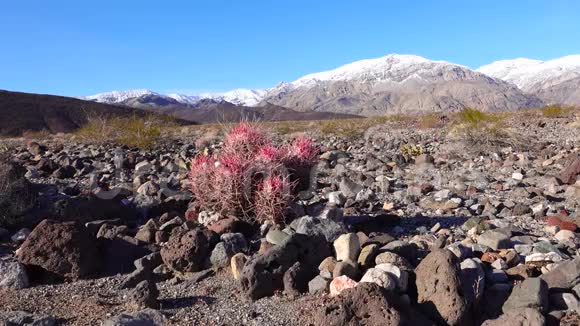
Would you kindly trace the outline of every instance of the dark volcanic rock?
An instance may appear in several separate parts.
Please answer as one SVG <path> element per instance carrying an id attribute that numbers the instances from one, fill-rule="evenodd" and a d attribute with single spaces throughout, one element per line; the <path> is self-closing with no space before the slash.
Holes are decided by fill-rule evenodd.
<path id="1" fill-rule="evenodd" d="M 387 291 L 376 284 L 372 283 L 360 283 L 358 286 L 345 290 L 324 307 L 315 317 L 315 325 L 339 325 L 343 326 L 368 325 L 434 325 L 434 323 L 426 319 L 419 313 L 404 305 L 396 295 Z"/>
<path id="2" fill-rule="evenodd" d="M 21 167 L 8 161 L 8 159 L 0 157 L 0 226 L 18 228 L 23 226 L 20 221 L 20 217 L 33 207 L 36 196 L 30 183 L 24 176 L 26 171 Z"/>
<path id="3" fill-rule="evenodd" d="M 422 311 L 432 319 L 444 324 L 457 325 L 464 323 L 469 319 L 469 309 L 468 304 L 463 292 L 460 276 L 460 269 L 457 257 L 449 250 L 441 249 L 432 252 L 424 258 L 415 270 L 418 298 L 418 302 Z"/>
<path id="4" fill-rule="evenodd" d="M 33 271 L 40 271 L 42 275 L 36 275 L 32 272 L 32 277 L 39 276 L 44 279 L 74 279 L 85 278 L 96 272 L 99 265 L 100 257 L 96 245 L 96 241 L 90 233 L 79 222 L 57 222 L 49 220 L 44 220 L 34 229 L 20 248 L 17 254 L 18 260 Z"/>
<path id="5" fill-rule="evenodd" d="M 147 280 L 145 280 L 137 284 L 135 288 L 131 290 L 130 295 L 130 300 L 129 304 L 133 309 L 154 308 L 154 309 L 159 307 L 159 303 L 157 299 L 159 295 L 159 292 L 154 282 Z"/>
<path id="6" fill-rule="evenodd" d="M 204 228 L 198 228 L 188 231 L 181 231 L 171 237 L 165 246 L 161 250 L 161 254 L 163 261 L 167 267 L 178 273 L 188 273 L 200 271 L 208 265 L 211 252 L 213 248 L 219 240 L 218 236 L 213 232 Z"/>
<path id="7" fill-rule="evenodd" d="M 311 271 L 307 268 L 303 267 L 302 262 L 297 262 L 289 268 L 284 274 L 283 279 L 284 286 L 284 290 L 287 294 L 292 295 L 297 295 L 308 291 L 308 282 L 312 279 Z"/>
<path id="8" fill-rule="evenodd" d="M 317 268 L 320 262 L 325 258 L 331 255 L 330 248 L 324 237 L 320 235 L 316 236 L 309 236 L 301 234 L 294 234 L 286 239 L 279 245 L 275 246 L 264 253 L 252 257 L 246 264 L 242 272 L 241 279 L 241 284 L 244 291 L 248 297 L 255 300 L 267 296 L 273 295 L 274 291 L 284 289 L 283 279 L 284 273 L 298 261 L 306 271 L 300 273 L 310 274 L 308 278 L 314 277 L 317 273 Z"/>
<path id="9" fill-rule="evenodd" d="M 110 239 L 106 238 L 99 239 L 103 254 L 103 260 L 101 269 L 101 273 L 108 276 L 112 275 L 129 273 L 134 270 L 133 262 L 151 252 L 148 248 L 140 246 L 138 240 L 128 236 L 116 236 Z"/>

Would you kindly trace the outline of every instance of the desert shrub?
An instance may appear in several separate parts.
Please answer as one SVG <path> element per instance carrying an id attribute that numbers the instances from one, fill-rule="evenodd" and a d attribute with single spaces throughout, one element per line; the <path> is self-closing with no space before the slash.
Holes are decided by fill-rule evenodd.
<path id="1" fill-rule="evenodd" d="M 419 145 L 412 145 L 406 144 L 408 145 L 404 145 L 400 146 L 400 151 L 401 155 L 408 157 L 416 157 L 424 153 L 423 148 Z"/>
<path id="2" fill-rule="evenodd" d="M 160 138 L 163 130 L 175 125 L 171 119 L 167 117 L 153 115 L 122 117 L 96 116 L 95 115 L 88 117 L 88 122 L 79 129 L 76 134 L 80 139 L 96 143 L 114 142 L 123 145 L 146 149 L 153 147 Z"/>
<path id="3" fill-rule="evenodd" d="M 477 151 L 486 151 L 491 147 L 506 146 L 510 145 L 510 136 L 505 129 L 504 123 L 505 116 L 501 114 L 493 114 L 485 113 L 475 109 L 467 108 L 460 112 L 456 116 L 456 121 L 451 131 L 460 137 L 469 147 L 466 149 Z"/>
<path id="4" fill-rule="evenodd" d="M 425 114 L 420 116 L 418 120 L 420 120 L 418 122 L 419 128 L 424 129 L 429 129 L 441 127 L 443 124 L 443 117 L 439 114 L 435 113 L 431 113 L 429 114 Z"/>
<path id="5" fill-rule="evenodd" d="M 559 105 L 552 105 L 542 108 L 541 111 L 542 115 L 547 118 L 557 118 L 565 116 L 568 110 Z"/>
<path id="6" fill-rule="evenodd" d="M 192 160 L 190 175 L 190 187 L 197 207 L 202 210 L 218 212 L 224 215 L 234 215 L 244 220 L 262 222 L 269 220 L 275 223 L 283 223 L 288 209 L 304 178 L 309 177 L 302 172 L 308 170 L 315 164 L 318 156 L 318 149 L 311 140 L 301 137 L 295 139 L 289 144 L 276 146 L 266 132 L 255 124 L 241 123 L 234 126 L 225 136 L 222 149 L 214 156 L 200 154 Z"/>
<path id="7" fill-rule="evenodd" d="M 12 228 L 20 227 L 20 218 L 30 209 L 34 206 L 35 202 L 36 196 L 29 181 L 24 176 L 24 169 L 11 162 L 7 156 L 0 156 L 0 226 Z"/>
<path id="8" fill-rule="evenodd" d="M 379 121 L 378 118 L 368 118 L 366 119 L 342 119 L 326 120 L 321 123 L 320 130 L 322 134 L 340 136 L 350 138 L 354 138 L 362 136 L 368 128 L 381 122 L 374 122 Z"/>

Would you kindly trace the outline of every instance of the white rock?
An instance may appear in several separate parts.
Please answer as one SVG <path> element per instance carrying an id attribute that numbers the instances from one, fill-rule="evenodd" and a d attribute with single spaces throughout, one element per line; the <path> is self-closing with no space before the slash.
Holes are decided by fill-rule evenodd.
<path id="1" fill-rule="evenodd" d="M 135 172 L 139 173 L 143 173 L 147 172 L 151 169 L 152 165 L 148 162 L 147 161 L 143 161 L 138 163 L 135 165 Z"/>
<path id="2" fill-rule="evenodd" d="M 560 231 L 560 227 L 556 225 L 548 225 L 544 228 L 547 233 L 554 235 Z"/>
<path id="3" fill-rule="evenodd" d="M 501 270 L 506 270 L 508 267 L 507 263 L 504 260 L 500 258 L 501 259 L 496 259 L 491 265 L 494 269 Z"/>
<path id="4" fill-rule="evenodd" d="M 573 232 L 569 230 L 561 230 L 557 232 L 554 237 L 555 239 L 561 242 L 575 242 L 575 241 L 577 238 L 576 234 Z"/>
<path id="5" fill-rule="evenodd" d="M 328 193 L 328 202 L 336 205 L 340 207 L 344 205 L 346 199 L 345 198 L 341 191 L 334 191 L 336 192 L 332 192 Z"/>
<path id="6" fill-rule="evenodd" d="M 522 173 L 516 172 L 515 171 L 512 175 L 512 179 L 520 181 L 523 180 L 524 177 Z"/>
<path id="7" fill-rule="evenodd" d="M 409 275 L 407 271 L 401 269 L 397 266 L 393 264 L 389 263 L 384 263 L 375 266 L 375 269 L 379 269 L 386 272 L 396 279 L 397 287 L 401 292 L 405 292 L 407 290 Z"/>
<path id="8" fill-rule="evenodd" d="M 381 269 L 375 268 L 370 268 L 364 275 L 361 279 L 360 282 L 374 283 L 388 290 L 396 289 L 397 283 L 394 277 L 385 271 Z"/>
<path id="9" fill-rule="evenodd" d="M 358 237 L 355 233 L 348 233 L 340 236 L 334 241 L 334 248 L 336 253 L 336 257 L 338 261 L 347 261 L 356 262 L 361 249 Z"/>
<path id="10" fill-rule="evenodd" d="M 562 257 L 556 253 L 554 252 L 550 252 L 546 253 L 534 253 L 529 255 L 525 257 L 525 261 L 526 263 L 531 262 L 557 262 L 562 261 Z"/>

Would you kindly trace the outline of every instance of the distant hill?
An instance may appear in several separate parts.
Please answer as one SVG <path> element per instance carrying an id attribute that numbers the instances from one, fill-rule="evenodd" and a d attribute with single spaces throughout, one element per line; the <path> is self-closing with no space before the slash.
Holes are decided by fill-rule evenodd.
<path id="1" fill-rule="evenodd" d="M 33 94 L 0 90 L 0 136 L 18 136 L 27 131 L 37 131 L 46 130 L 52 133 L 75 131 L 86 122 L 88 116 L 95 115 L 120 116 L 144 115 L 148 112 L 123 106 L 117 106 L 81 100 L 74 98 L 50 95 Z"/>
<path id="2" fill-rule="evenodd" d="M 38 131 L 45 130 L 53 133 L 74 131 L 87 122 L 87 118 L 94 115 L 117 116 L 127 116 L 153 114 L 164 114 L 173 116 L 180 122 L 184 124 L 227 122 L 246 120 L 275 121 L 284 120 L 314 120 L 356 117 L 352 115 L 308 111 L 300 112 L 269 104 L 259 107 L 251 107 L 241 106 L 221 100 L 203 99 L 193 104 L 184 104 L 161 97 L 149 94 L 142 95 L 138 99 L 150 105 L 143 105 L 138 108 L 122 105 L 114 105 L 60 96 L 33 94 L 0 90 L 0 136 L 18 136 L 27 131 Z"/>

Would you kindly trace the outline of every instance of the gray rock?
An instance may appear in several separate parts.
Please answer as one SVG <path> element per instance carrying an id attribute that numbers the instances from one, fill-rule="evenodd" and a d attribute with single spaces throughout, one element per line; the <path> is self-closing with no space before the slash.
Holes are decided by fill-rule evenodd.
<path id="1" fill-rule="evenodd" d="M 542 275 L 540 278 L 544 280 L 550 289 L 560 289 L 567 290 L 572 288 L 576 285 L 580 283 L 580 257 L 559 263 L 556 267 L 549 272 Z"/>
<path id="2" fill-rule="evenodd" d="M 549 295 L 550 308 L 553 310 L 557 309 L 558 310 L 566 310 L 571 311 L 580 312 L 580 307 L 578 299 L 573 293 L 554 293 Z"/>
<path id="3" fill-rule="evenodd" d="M 320 235 L 324 236 L 327 242 L 332 242 L 338 238 L 342 234 L 347 232 L 346 228 L 343 223 L 341 223 L 328 219 L 320 219 L 315 217 L 309 216 L 305 216 L 300 218 L 293 221 L 290 226 L 296 233 L 300 234 L 311 235 Z"/>
<path id="4" fill-rule="evenodd" d="M 327 278 L 322 277 L 321 275 L 318 275 L 314 278 L 308 283 L 309 293 L 313 294 L 321 292 L 325 292 L 327 290 L 331 280 Z"/>
<path id="5" fill-rule="evenodd" d="M 0 260 L 0 288 L 16 289 L 16 290 L 25 288 L 29 286 L 29 282 L 28 275 L 24 266 L 20 263 L 16 261 L 4 261 Z"/>
<path id="6" fill-rule="evenodd" d="M 27 228 L 23 228 L 21 229 L 11 236 L 11 241 L 19 243 L 22 242 L 24 242 L 28 236 L 31 232 L 31 230 Z"/>
<path id="7" fill-rule="evenodd" d="M 165 316 L 158 311 L 151 309 L 145 309 L 133 313 L 125 312 L 121 314 L 103 322 L 102 326 L 162 326 L 166 324 L 167 320 Z"/>
<path id="8" fill-rule="evenodd" d="M 13 326 L 51 326 L 56 325 L 56 319 L 51 316 L 43 314 L 35 314 L 23 311 L 0 311 L 0 325 Z"/>
<path id="9" fill-rule="evenodd" d="M 275 229 L 271 229 L 266 235 L 266 241 L 274 245 L 277 245 L 281 243 L 287 238 L 290 236 L 286 233 L 282 231 Z"/>
<path id="10" fill-rule="evenodd" d="M 377 265 L 386 263 L 390 263 L 398 267 L 403 270 L 413 270 L 413 268 L 411 264 L 403 257 L 395 253 L 391 252 L 384 252 L 379 254 L 378 254 L 375 259 L 375 264 Z"/>
<path id="11" fill-rule="evenodd" d="M 477 240 L 478 244 L 484 245 L 496 251 L 500 249 L 506 249 L 511 247 L 511 241 L 510 236 L 502 232 L 495 230 L 488 230 L 480 235 Z"/>
<path id="12" fill-rule="evenodd" d="M 330 204 L 325 206 L 318 216 L 319 219 L 329 219 L 338 222 L 342 222 L 344 218 L 344 213 L 342 209 L 337 206 L 333 204 Z"/>
<path id="13" fill-rule="evenodd" d="M 531 308 L 536 309 L 542 312 L 546 312 L 548 308 L 548 288 L 546 282 L 539 278 L 529 278 L 514 287 L 508 299 L 504 304 L 502 308 L 504 313 L 513 310 L 519 310 L 523 308 Z"/>
<path id="14" fill-rule="evenodd" d="M 530 308 L 521 309 L 509 311 L 502 315 L 498 318 L 493 320 L 488 320 L 483 323 L 482 326 L 504 326 L 508 325 L 519 326 L 543 326 L 547 324 L 544 317 L 538 310 Z"/>
<path id="15" fill-rule="evenodd" d="M 230 260 L 234 255 L 243 251 L 246 249 L 247 245 L 245 238 L 242 233 L 225 233 L 227 234 L 222 234 L 221 239 L 222 241 L 217 244 L 212 251 L 210 258 L 210 261 L 213 266 L 220 267 L 224 267 L 230 265 Z"/>
<path id="16" fill-rule="evenodd" d="M 381 248 L 382 251 L 386 250 L 397 254 L 403 257 L 412 263 L 416 260 L 418 252 L 418 248 L 416 244 L 401 240 L 396 240 L 391 242 L 390 242 Z"/>
<path id="17" fill-rule="evenodd" d="M 343 177 L 339 184 L 339 188 L 342 194 L 343 194 L 348 198 L 355 198 L 360 191 L 364 189 L 363 188 L 362 186 L 352 181 L 352 180 L 347 177 Z"/>

